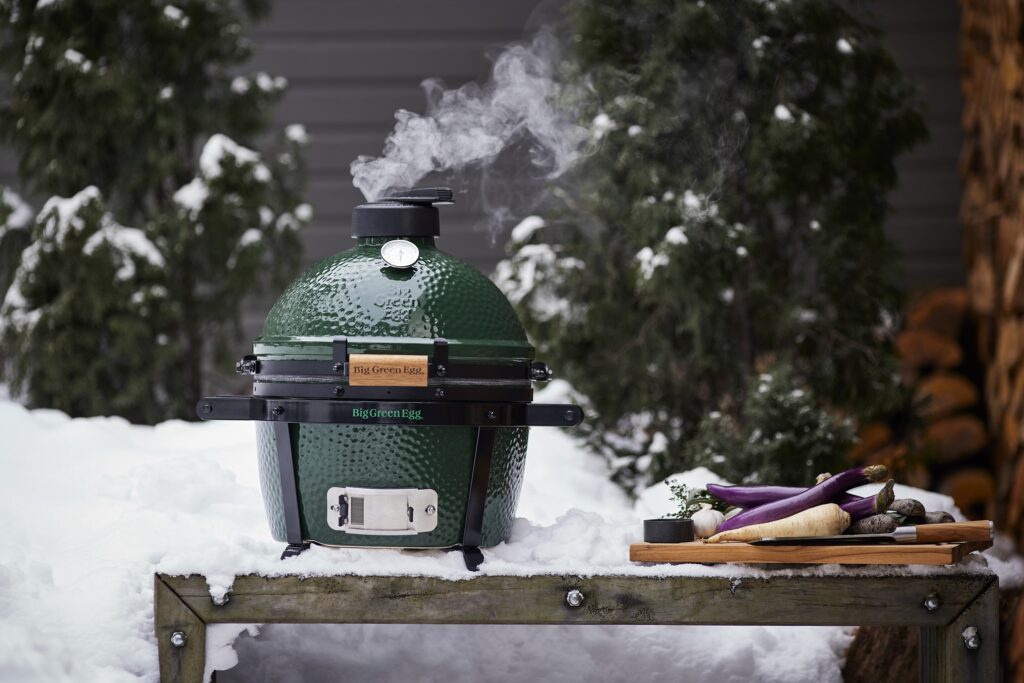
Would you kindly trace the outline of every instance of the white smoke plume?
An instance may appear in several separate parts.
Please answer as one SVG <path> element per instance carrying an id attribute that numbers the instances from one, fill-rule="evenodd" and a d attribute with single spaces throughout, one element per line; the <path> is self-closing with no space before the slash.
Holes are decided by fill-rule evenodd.
<path id="1" fill-rule="evenodd" d="M 551 32 L 543 31 L 527 45 L 519 44 L 507 48 L 495 61 L 490 80 L 484 85 L 470 83 L 449 91 L 437 80 L 426 80 L 423 85 L 428 99 L 427 114 L 421 115 L 404 110 L 396 112 L 397 123 L 387 138 L 381 157 L 361 156 L 350 165 L 354 185 L 371 201 L 384 196 L 391 189 L 412 187 L 430 172 L 455 171 L 474 165 L 486 166 L 510 145 L 529 138 L 531 161 L 551 178 L 563 174 L 581 156 L 590 137 L 589 131 L 578 125 L 575 108 L 566 104 L 575 100 L 557 79 L 558 45 Z"/>

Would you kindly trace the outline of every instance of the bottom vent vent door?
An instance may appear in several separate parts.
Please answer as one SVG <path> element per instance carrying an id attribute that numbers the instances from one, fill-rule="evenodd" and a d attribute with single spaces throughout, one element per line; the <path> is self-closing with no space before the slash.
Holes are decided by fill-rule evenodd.
<path id="1" fill-rule="evenodd" d="M 436 491 L 429 489 L 374 489 L 351 487 L 331 487 L 327 493 L 327 522 L 332 529 L 358 535 L 413 535 L 432 531 L 437 527 L 438 499 Z"/>

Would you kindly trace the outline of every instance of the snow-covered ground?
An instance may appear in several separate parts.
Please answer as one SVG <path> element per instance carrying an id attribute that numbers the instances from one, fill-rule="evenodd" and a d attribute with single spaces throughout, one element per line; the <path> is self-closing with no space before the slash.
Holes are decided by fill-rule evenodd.
<path id="1" fill-rule="evenodd" d="M 422 574 L 469 580 L 458 553 L 314 548 L 287 563 L 277 560 L 282 545 L 269 538 L 259 491 L 253 429 L 248 423 L 166 423 L 153 427 L 133 426 L 118 418 L 70 419 L 57 411 L 32 411 L 0 398 L 0 605 L 0 681 L 24 683 L 157 681 L 156 647 L 152 631 L 152 573 L 204 573 L 214 593 L 228 590 L 235 575 L 249 572 L 319 574 L 360 573 Z M 354 681 L 545 680 L 675 680 L 758 681 L 838 681 L 850 628 L 689 627 L 331 626 L 270 626 L 235 639 L 242 627 L 222 626 L 209 629 L 210 663 L 220 668 L 238 665 L 218 676 L 222 681 L 317 681 L 338 678 Z M 559 429 L 532 431 L 524 488 L 512 541 L 486 552 L 485 573 L 610 573 L 752 575 L 762 570 L 723 566 L 640 567 L 628 563 L 626 545 L 641 535 L 640 520 L 673 509 L 666 486 L 651 487 L 634 506 L 607 478 L 602 462 L 583 451 Z M 1024 574 L 1019 561 L 992 561 L 1006 584 Z M 699 485 L 716 479 L 708 471 L 693 471 L 683 477 Z M 936 496 L 929 506 L 950 508 L 950 500 Z M 807 572 L 836 571 L 831 568 L 807 568 Z"/>

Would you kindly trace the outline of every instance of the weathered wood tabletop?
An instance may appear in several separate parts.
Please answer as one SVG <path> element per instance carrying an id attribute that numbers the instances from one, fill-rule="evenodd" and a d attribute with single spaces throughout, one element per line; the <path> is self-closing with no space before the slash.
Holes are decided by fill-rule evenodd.
<path id="1" fill-rule="evenodd" d="M 321 623 L 649 625 L 911 625 L 921 626 L 920 669 L 922 681 L 974 681 L 985 683 L 999 680 L 998 581 L 992 573 L 975 573 L 892 576 L 869 575 L 784 575 L 753 578 L 613 576 L 483 576 L 462 580 L 407 576 L 237 577 L 225 604 L 214 604 L 204 577 L 155 575 L 155 625 L 162 682 L 193 683 L 203 680 L 207 623 Z"/>

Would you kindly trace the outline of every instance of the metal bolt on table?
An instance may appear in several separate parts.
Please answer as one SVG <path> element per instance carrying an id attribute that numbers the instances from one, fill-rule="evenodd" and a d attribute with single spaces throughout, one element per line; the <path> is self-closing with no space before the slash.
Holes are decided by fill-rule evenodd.
<path id="1" fill-rule="evenodd" d="M 577 589 L 572 589 L 566 593 L 566 603 L 572 608 L 578 608 L 584 603 L 584 596 L 582 592 Z"/>

